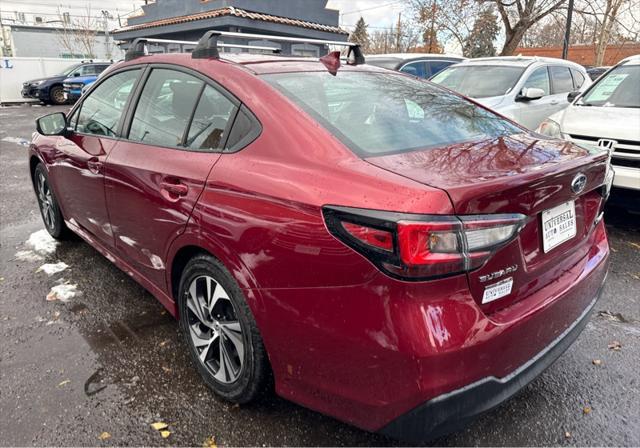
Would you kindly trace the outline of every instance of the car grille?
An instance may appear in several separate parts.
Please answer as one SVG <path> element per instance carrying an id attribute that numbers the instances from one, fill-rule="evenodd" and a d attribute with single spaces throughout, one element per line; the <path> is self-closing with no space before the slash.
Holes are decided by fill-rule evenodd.
<path id="1" fill-rule="evenodd" d="M 596 137 L 572 134 L 568 135 L 572 141 L 583 144 L 602 147 L 599 143 L 600 140 L 612 140 L 616 142 L 613 146 L 613 151 L 611 155 L 612 159 L 612 164 L 614 165 L 636 168 L 640 169 L 640 141 L 617 139 L 611 139 L 603 137 Z"/>

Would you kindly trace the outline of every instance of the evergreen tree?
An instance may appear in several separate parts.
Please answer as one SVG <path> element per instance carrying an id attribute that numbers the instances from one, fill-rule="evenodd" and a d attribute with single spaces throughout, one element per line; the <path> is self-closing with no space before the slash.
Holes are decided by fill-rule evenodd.
<path id="1" fill-rule="evenodd" d="M 358 43 L 361 47 L 363 51 L 366 51 L 369 43 L 369 38 L 367 29 L 368 25 L 367 25 L 362 17 L 360 17 L 356 24 L 354 31 L 350 34 L 349 41 L 351 42 Z"/>
<path id="2" fill-rule="evenodd" d="M 497 20 L 492 8 L 489 7 L 482 10 L 475 22 L 471 32 L 464 41 L 463 52 L 464 56 L 470 58 L 484 57 L 491 56 L 495 56 L 496 50 L 494 43 L 499 31 Z"/>

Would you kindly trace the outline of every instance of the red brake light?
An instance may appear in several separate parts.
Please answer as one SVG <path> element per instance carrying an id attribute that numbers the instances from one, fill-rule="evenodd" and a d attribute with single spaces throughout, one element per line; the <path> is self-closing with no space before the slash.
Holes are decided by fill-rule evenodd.
<path id="1" fill-rule="evenodd" d="M 525 223 L 526 215 L 429 216 L 339 207 L 324 207 L 323 212 L 329 231 L 346 244 L 365 256 L 384 272 L 394 277 L 405 279 L 420 280 L 453 275 L 477 269 L 498 249 L 514 239 Z"/>
<path id="2" fill-rule="evenodd" d="M 342 222 L 343 228 L 350 234 L 364 243 L 387 251 L 393 251 L 393 236 L 391 232 L 389 232 L 348 222 Z"/>

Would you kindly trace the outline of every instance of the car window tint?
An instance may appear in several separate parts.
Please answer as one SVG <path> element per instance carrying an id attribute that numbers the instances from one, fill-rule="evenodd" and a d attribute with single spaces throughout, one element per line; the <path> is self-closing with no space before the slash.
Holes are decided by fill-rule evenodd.
<path id="1" fill-rule="evenodd" d="M 488 140 L 523 132 L 519 128 L 502 118 L 458 96 L 419 79 L 394 74 L 351 72 L 345 71 L 336 76 L 326 72 L 312 72 L 264 75 L 265 79 L 308 113 L 358 155 L 365 157 L 391 153 L 424 150 L 464 142 Z"/>
<path id="2" fill-rule="evenodd" d="M 261 131 L 261 127 L 259 122 L 251 112 L 244 106 L 241 107 L 237 114 L 225 146 L 225 152 L 235 152 L 245 147 L 257 138 Z"/>
<path id="3" fill-rule="evenodd" d="M 213 87 L 207 85 L 202 93 L 193 117 L 186 142 L 186 146 L 195 149 L 219 149 L 225 137 L 224 133 L 227 127 L 229 120 L 235 111 L 235 106 L 232 102 Z"/>
<path id="4" fill-rule="evenodd" d="M 149 76 L 141 94 L 134 114 L 128 139 L 158 146 L 168 146 L 172 147 L 183 146 L 183 137 L 195 107 L 204 83 L 200 79 L 179 71 L 167 69 L 154 69 Z"/>
<path id="5" fill-rule="evenodd" d="M 77 125 L 77 131 L 81 133 L 109 136 L 116 136 L 116 127 L 122 115 L 123 110 L 132 90 L 140 71 L 139 69 L 135 69 L 117 73 L 107 78 L 90 93 L 84 100 L 81 107 Z"/>
<path id="6" fill-rule="evenodd" d="M 581 88 L 584 83 L 585 79 L 585 77 L 582 73 L 577 70 L 571 68 L 571 72 L 573 76 L 574 85 L 574 89 L 577 90 Z"/>
<path id="7" fill-rule="evenodd" d="M 552 81 L 553 88 L 553 92 L 556 94 L 569 92 L 573 90 L 573 82 L 570 71 L 568 67 L 553 66 L 549 67 Z"/>
<path id="8" fill-rule="evenodd" d="M 413 62 L 415 63 L 410 63 L 402 67 L 400 71 L 408 74 L 422 78 L 427 78 L 425 63 L 423 62 Z"/>
<path id="9" fill-rule="evenodd" d="M 537 69 L 532 73 L 524 84 L 523 88 L 538 88 L 543 90 L 545 95 L 549 95 L 550 91 L 550 86 L 548 72 L 546 67 L 542 67 Z"/>
<path id="10" fill-rule="evenodd" d="M 432 76 L 438 73 L 447 67 L 453 64 L 453 62 L 449 61 L 430 61 L 429 63 L 428 61 L 429 71 L 429 76 Z"/>

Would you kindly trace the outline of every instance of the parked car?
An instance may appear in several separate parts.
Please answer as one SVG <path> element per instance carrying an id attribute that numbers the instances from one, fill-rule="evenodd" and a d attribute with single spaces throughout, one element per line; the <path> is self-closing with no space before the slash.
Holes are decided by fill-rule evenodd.
<path id="1" fill-rule="evenodd" d="M 556 138 L 563 138 L 582 145 L 590 145 L 611 150 L 611 163 L 615 172 L 613 185 L 618 190 L 612 199 L 631 211 L 640 212 L 640 55 L 636 55 L 623 60 L 599 79 L 581 95 L 573 99 L 572 104 L 563 111 L 555 114 L 541 124 L 538 132 Z"/>
<path id="2" fill-rule="evenodd" d="M 254 54 L 217 53 L 214 37 L 226 32 L 208 32 L 191 54 L 173 53 L 146 55 L 134 41 L 125 62 L 102 76 L 66 115 L 60 112 L 39 118 L 29 153 L 31 173 L 44 223 L 51 236 L 62 239 L 74 231 L 147 289 L 179 320 L 188 352 L 207 385 L 226 400 L 245 404 L 273 384 L 280 396 L 366 429 L 410 441 L 422 441 L 450 430 L 512 396 L 561 355 L 586 325 L 607 276 L 609 247 L 602 212 L 611 179 L 607 153 L 541 137 L 435 84 L 369 65 L 341 65 L 338 51 L 318 60 Z"/>
<path id="3" fill-rule="evenodd" d="M 67 102 L 64 93 L 63 83 L 72 78 L 93 74 L 97 71 L 96 66 L 108 66 L 110 63 L 102 63 L 84 62 L 79 64 L 75 64 L 69 67 L 59 74 L 48 77 L 36 79 L 24 82 L 21 94 L 23 98 L 37 99 L 45 103 L 59 105 Z M 100 71 L 105 69 L 101 67 Z"/>
<path id="4" fill-rule="evenodd" d="M 403 72 L 418 77 L 427 79 L 438 73 L 445 68 L 451 65 L 465 60 L 465 58 L 459 56 L 442 54 L 420 53 L 394 53 L 390 54 L 384 54 L 367 56 L 366 63 L 375 66 Z"/>
<path id="5" fill-rule="evenodd" d="M 80 76 L 72 76 L 63 80 L 63 88 L 65 97 L 67 101 L 74 102 L 81 96 L 84 88 L 91 85 L 105 69 L 109 67 L 111 63 L 97 63 L 93 64 L 87 64 L 80 68 Z"/>
<path id="6" fill-rule="evenodd" d="M 604 73 L 612 67 L 609 66 L 603 66 L 599 67 L 586 67 L 586 71 L 590 78 L 594 81 Z"/>
<path id="7" fill-rule="evenodd" d="M 469 97 L 530 129 L 535 129 L 544 119 L 568 106 L 567 94 L 587 87 L 591 82 L 583 67 L 572 62 L 553 58 L 519 57 L 498 57 L 473 59 L 447 68 L 432 78 L 432 81 Z"/>

